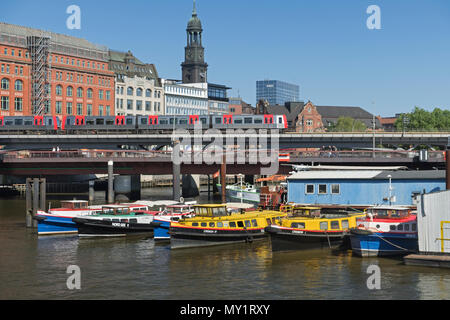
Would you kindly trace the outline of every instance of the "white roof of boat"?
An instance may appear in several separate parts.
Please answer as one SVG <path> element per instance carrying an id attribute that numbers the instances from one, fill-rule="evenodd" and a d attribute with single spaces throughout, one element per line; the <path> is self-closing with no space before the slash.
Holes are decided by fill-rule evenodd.
<path id="1" fill-rule="evenodd" d="M 376 206 L 371 206 L 367 209 L 372 209 L 389 210 L 407 210 L 411 209 L 411 206 L 392 205 L 374 205 Z"/>
<path id="2" fill-rule="evenodd" d="M 327 170 L 325 171 L 301 171 L 293 173 L 292 175 L 287 177 L 288 180 L 296 180 L 319 179 L 368 179 L 373 178 L 380 174 L 382 171 L 377 170 L 371 171 L 372 170 L 350 171 L 331 171 Z"/>
<path id="3" fill-rule="evenodd" d="M 226 204 L 227 208 L 245 209 L 246 209 L 255 207 L 251 204 L 246 203 L 242 203 L 234 202 L 236 203 L 231 202 Z"/>
<path id="4" fill-rule="evenodd" d="M 75 200 L 63 200 L 60 202 L 71 203 L 78 203 L 82 202 L 85 203 L 89 201 L 85 200 L 79 200 L 73 199 Z"/>

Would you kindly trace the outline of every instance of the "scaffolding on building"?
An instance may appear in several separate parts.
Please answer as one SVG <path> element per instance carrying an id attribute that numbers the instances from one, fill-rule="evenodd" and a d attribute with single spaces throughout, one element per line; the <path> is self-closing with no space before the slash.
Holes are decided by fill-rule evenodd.
<path id="1" fill-rule="evenodd" d="M 43 115 L 49 111 L 50 101 L 50 88 L 51 70 L 50 47 L 50 38 L 43 36 L 33 36 L 27 36 L 27 45 L 32 63 L 31 72 L 32 114 L 37 115 Z"/>

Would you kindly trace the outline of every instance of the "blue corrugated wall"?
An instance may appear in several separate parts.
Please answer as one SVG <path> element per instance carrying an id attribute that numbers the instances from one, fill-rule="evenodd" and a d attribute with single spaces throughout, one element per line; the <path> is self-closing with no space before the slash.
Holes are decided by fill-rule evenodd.
<path id="1" fill-rule="evenodd" d="M 383 199 L 389 197 L 389 184 L 388 180 L 359 180 L 361 179 L 347 180 L 336 179 L 322 180 L 288 180 L 288 201 L 297 203 L 316 204 L 388 204 L 389 202 Z M 423 190 L 428 193 L 443 190 L 445 190 L 445 179 L 421 180 L 411 180 L 392 180 L 392 195 L 396 197 L 396 202 L 391 203 L 397 205 L 412 205 L 412 192 L 423 192 Z M 327 194 L 318 194 L 318 184 L 327 184 Z M 340 194 L 331 194 L 331 184 L 340 184 Z M 315 185 L 314 194 L 306 194 L 305 185 L 310 184 Z"/>

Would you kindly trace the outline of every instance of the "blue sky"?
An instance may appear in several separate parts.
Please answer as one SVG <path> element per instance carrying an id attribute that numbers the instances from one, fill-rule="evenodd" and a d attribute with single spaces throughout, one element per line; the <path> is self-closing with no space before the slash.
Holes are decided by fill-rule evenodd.
<path id="1" fill-rule="evenodd" d="M 300 85 L 300 99 L 319 105 L 360 106 L 373 113 L 388 116 L 401 112 L 409 112 L 416 106 L 431 110 L 436 107 L 450 110 L 450 0 L 344 0 L 340 1 L 330 0 L 197 0 L 197 10 L 204 29 L 203 36 L 209 81 L 230 86 L 229 96 L 240 96 L 249 103 L 255 105 L 256 81 L 266 79 L 282 80 Z M 185 28 L 192 11 L 192 0 L 141 0 L 117 1 L 96 0 L 46 1 L 23 0 L 5 2 L 1 4 L 0 21 L 33 27 L 83 38 L 116 50 L 130 50 L 142 61 L 155 64 L 161 78 L 180 78 L 186 40 Z M 366 10 L 369 5 L 378 5 L 381 10 L 381 30 L 369 30 L 366 26 L 367 15 Z M 68 30 L 66 8 L 73 3 L 81 8 L 81 30 Z"/>

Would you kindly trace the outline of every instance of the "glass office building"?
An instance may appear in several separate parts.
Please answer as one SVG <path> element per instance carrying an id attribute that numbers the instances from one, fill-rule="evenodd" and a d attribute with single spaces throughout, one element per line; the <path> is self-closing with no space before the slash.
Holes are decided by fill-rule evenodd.
<path id="1" fill-rule="evenodd" d="M 287 102 L 299 102 L 299 86 L 285 82 L 276 80 L 263 80 L 256 82 L 256 103 L 260 100 L 267 100 L 270 105 L 283 105 Z"/>

